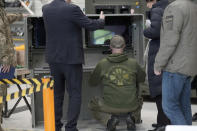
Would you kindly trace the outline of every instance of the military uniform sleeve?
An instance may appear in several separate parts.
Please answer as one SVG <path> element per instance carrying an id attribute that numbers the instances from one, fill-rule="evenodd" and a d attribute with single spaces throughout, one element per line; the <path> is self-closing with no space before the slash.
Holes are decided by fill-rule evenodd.
<path id="1" fill-rule="evenodd" d="M 92 31 L 97 29 L 104 28 L 104 22 L 105 24 L 104 20 L 101 19 L 95 20 L 90 19 L 85 15 L 84 14 L 78 6 L 74 6 L 76 7 L 73 7 L 72 16 L 71 20 L 79 26 Z"/>
<path id="2" fill-rule="evenodd" d="M 0 64 L 9 65 L 10 61 L 9 57 L 10 53 L 10 50 L 6 41 L 7 41 L 6 38 L 4 28 L 5 30 L 5 25 L 3 21 L 1 15 L 0 18 Z"/>
<path id="3" fill-rule="evenodd" d="M 98 63 L 96 67 L 90 76 L 89 83 L 91 86 L 96 86 L 100 84 L 101 82 L 101 78 L 102 80 L 101 76 L 102 72 L 102 67 L 100 63 Z"/>
<path id="4" fill-rule="evenodd" d="M 22 20 L 23 16 L 22 14 L 7 14 L 7 17 L 9 24 L 12 24 L 13 22 Z"/>
<path id="5" fill-rule="evenodd" d="M 170 6 L 168 7 L 167 7 L 164 13 L 164 15 L 161 30 L 161 37 L 160 48 L 155 60 L 154 68 L 156 71 L 160 71 L 163 70 L 168 63 L 169 60 L 173 54 L 178 45 L 182 28 L 184 19 L 183 14 L 179 8 L 180 7 Z"/>
<path id="6" fill-rule="evenodd" d="M 141 68 L 139 64 L 137 62 L 137 83 L 141 83 L 145 81 L 145 75 L 146 77 L 145 71 Z"/>
<path id="7" fill-rule="evenodd" d="M 14 54 L 14 47 L 12 46 L 13 47 L 8 46 L 7 42 L 6 41 L 6 36 L 5 38 L 4 34 L 0 33 L 0 64 L 7 65 L 11 65 L 13 64 Z"/>
<path id="8" fill-rule="evenodd" d="M 7 51 L 6 47 L 5 49 L 6 45 L 6 40 L 5 35 L 4 37 L 2 33 L 0 33 L 0 38 L 1 36 L 0 41 L 0 64 L 4 64 L 5 65 L 6 64 L 7 66 L 9 57 L 8 54 L 6 53 Z"/>

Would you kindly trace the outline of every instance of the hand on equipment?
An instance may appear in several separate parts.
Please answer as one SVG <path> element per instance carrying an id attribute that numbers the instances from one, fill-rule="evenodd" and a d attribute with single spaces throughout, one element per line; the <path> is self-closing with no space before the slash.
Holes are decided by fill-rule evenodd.
<path id="1" fill-rule="evenodd" d="M 161 76 L 161 71 L 158 71 L 154 70 L 155 75 L 159 76 L 160 74 Z"/>
<path id="2" fill-rule="evenodd" d="M 132 8 L 130 11 L 131 14 L 134 14 L 135 12 L 134 8 L 133 10 Z"/>
<path id="3" fill-rule="evenodd" d="M 105 19 L 104 12 L 102 10 L 100 13 L 100 19 L 104 19 L 103 20 Z"/>
<path id="4" fill-rule="evenodd" d="M 151 25 L 151 21 L 148 19 L 147 18 L 145 25 L 146 28 L 149 28 Z"/>
<path id="5" fill-rule="evenodd" d="M 1 70 L 1 72 L 6 73 L 8 73 L 10 70 L 10 65 L 2 65 Z"/>
<path id="6" fill-rule="evenodd" d="M 29 14 L 23 14 L 22 13 L 23 17 L 27 17 L 31 15 Z"/>

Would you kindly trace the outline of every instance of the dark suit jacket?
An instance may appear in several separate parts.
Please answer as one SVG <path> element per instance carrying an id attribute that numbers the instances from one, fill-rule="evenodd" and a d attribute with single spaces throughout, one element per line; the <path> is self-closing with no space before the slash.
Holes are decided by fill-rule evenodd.
<path id="1" fill-rule="evenodd" d="M 85 16 L 79 7 L 75 5 L 66 3 L 65 0 L 54 0 L 54 1 L 47 5 L 43 6 L 43 16 L 46 32 L 46 61 L 49 63 L 53 63 L 74 64 L 80 64 L 84 63 L 83 43 L 82 40 L 82 28 L 85 28 L 92 31 L 104 27 L 104 20 L 99 19 L 97 20 L 92 20 Z"/>

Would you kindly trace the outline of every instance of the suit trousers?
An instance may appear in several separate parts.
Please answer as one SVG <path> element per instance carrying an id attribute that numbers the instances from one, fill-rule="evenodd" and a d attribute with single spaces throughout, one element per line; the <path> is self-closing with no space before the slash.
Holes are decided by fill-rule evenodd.
<path id="1" fill-rule="evenodd" d="M 63 125 L 61 121 L 61 119 L 63 115 L 63 107 L 65 90 L 65 88 L 68 93 L 69 97 L 68 105 L 67 118 L 67 123 L 65 127 L 65 131 L 78 131 L 77 127 L 77 123 L 80 112 L 81 104 L 81 98 L 82 78 L 82 64 L 69 64 L 53 63 L 48 64 L 50 65 L 51 74 L 54 78 L 55 83 L 54 84 L 54 92 L 55 112 L 55 121 L 56 131 L 61 131 L 61 129 Z"/>

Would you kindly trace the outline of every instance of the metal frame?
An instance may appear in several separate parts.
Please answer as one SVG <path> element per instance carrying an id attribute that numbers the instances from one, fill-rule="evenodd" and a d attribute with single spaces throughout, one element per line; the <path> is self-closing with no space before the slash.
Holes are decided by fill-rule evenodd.
<path id="1" fill-rule="evenodd" d="M 13 113 L 18 105 L 23 98 L 25 102 L 25 103 L 27 106 L 31 114 L 32 112 L 32 110 L 30 105 L 28 101 L 27 100 L 26 96 L 21 96 L 23 97 L 19 97 L 17 101 L 14 105 L 11 110 L 8 110 L 8 102 L 5 102 L 5 105 L 3 113 L 3 117 L 5 118 L 9 118 Z M 23 91 L 22 90 L 21 86 L 17 84 L 17 89 L 18 87 L 19 91 Z"/>

